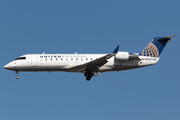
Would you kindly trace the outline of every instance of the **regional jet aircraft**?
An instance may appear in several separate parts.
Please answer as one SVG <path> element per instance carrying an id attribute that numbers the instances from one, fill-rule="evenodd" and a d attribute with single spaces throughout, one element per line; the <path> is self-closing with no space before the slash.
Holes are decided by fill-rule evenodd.
<path id="1" fill-rule="evenodd" d="M 170 42 L 170 38 L 174 37 L 176 35 L 171 35 L 173 36 L 163 37 L 156 37 L 139 53 L 133 53 L 118 51 L 119 50 L 119 46 L 117 46 L 113 52 L 109 54 L 76 54 L 78 53 L 72 54 L 43 54 L 45 53 L 39 54 L 29 54 L 23 55 L 17 58 L 11 62 L 4 66 L 4 68 L 10 70 L 15 71 L 17 75 L 15 79 L 19 79 L 18 71 L 49 71 L 47 72 L 53 71 L 61 71 L 70 72 L 83 73 L 86 78 L 87 82 L 88 81 L 94 76 L 100 75 L 104 72 L 115 71 L 119 71 L 126 70 L 143 67 L 155 64 L 159 61 L 161 53 L 168 41 L 169 42 Z"/>

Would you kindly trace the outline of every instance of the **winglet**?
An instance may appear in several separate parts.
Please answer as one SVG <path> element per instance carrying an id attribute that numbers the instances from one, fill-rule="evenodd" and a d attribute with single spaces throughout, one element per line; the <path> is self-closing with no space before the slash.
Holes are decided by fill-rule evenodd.
<path id="1" fill-rule="evenodd" d="M 119 49 L 119 44 L 114 51 L 113 52 L 113 53 L 117 53 Z"/>

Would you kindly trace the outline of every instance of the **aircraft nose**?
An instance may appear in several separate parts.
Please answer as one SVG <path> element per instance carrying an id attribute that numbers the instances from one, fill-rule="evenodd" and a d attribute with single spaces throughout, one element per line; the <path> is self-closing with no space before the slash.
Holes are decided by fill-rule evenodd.
<path id="1" fill-rule="evenodd" d="M 14 65 L 13 67 L 12 63 L 9 63 L 5 65 L 4 68 L 4 69 L 13 70 Z"/>
<path id="2" fill-rule="evenodd" d="M 10 66 L 11 65 L 7 64 L 3 67 L 6 69 L 10 68 Z"/>

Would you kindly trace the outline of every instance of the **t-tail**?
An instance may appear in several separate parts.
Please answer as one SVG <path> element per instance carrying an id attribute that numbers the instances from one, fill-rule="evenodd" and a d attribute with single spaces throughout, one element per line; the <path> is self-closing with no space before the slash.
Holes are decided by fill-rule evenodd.
<path id="1" fill-rule="evenodd" d="M 168 42 L 170 42 L 170 39 L 176 35 L 171 35 L 173 36 L 163 37 L 156 37 L 143 49 L 141 53 L 138 54 L 142 56 L 152 57 L 156 57 L 156 58 L 160 57 L 161 54 L 163 50 L 167 43 Z"/>

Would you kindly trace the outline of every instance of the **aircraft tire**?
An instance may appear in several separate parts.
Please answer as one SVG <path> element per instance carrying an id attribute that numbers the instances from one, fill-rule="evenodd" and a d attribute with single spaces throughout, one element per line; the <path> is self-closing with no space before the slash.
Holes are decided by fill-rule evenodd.
<path id="1" fill-rule="evenodd" d="M 92 76 L 87 76 L 86 79 L 88 81 L 90 81 L 91 77 Z"/>
<path id="2" fill-rule="evenodd" d="M 21 78 L 17 75 L 16 78 L 17 79 Z"/>

